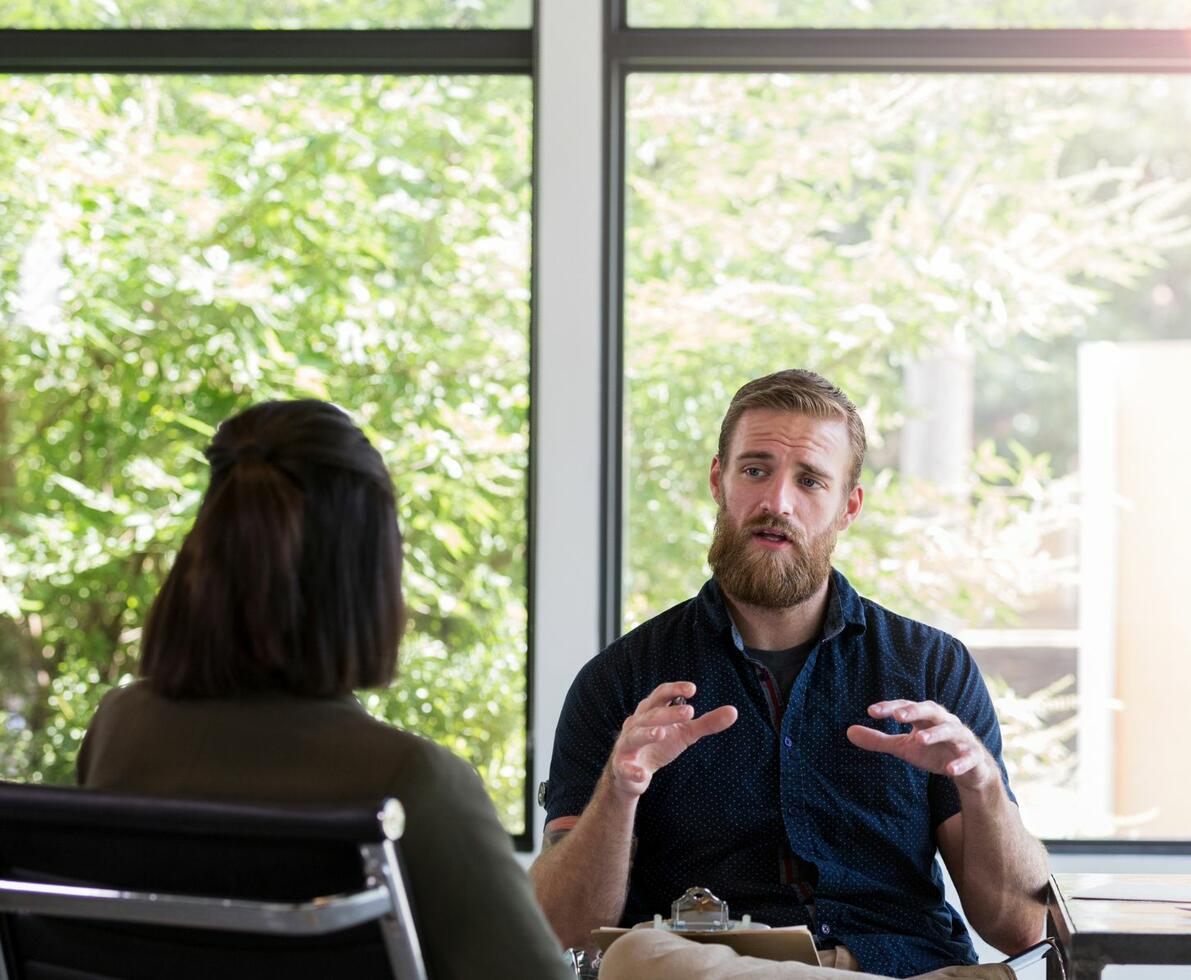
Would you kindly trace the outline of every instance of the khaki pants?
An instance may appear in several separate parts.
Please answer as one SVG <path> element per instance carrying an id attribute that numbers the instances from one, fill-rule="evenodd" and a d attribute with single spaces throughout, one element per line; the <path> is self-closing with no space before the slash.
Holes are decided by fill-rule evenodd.
<path id="1" fill-rule="evenodd" d="M 878 976 L 859 972 L 859 965 L 850 952 L 843 947 L 819 952 L 823 965 L 815 966 L 794 962 L 780 962 L 739 955 L 727 946 L 695 943 L 662 930 L 640 929 L 628 933 L 615 941 L 604 956 L 600 969 L 600 980 L 886 980 Z M 921 975 L 922 980 L 1014 980 L 1015 973 L 1002 963 L 985 965 L 949 967 Z"/>

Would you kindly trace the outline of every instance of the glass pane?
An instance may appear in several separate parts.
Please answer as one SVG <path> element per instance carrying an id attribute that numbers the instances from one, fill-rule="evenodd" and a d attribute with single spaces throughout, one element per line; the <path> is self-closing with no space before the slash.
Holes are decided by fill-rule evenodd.
<path id="1" fill-rule="evenodd" d="M 0 28 L 51 29 L 143 29 L 192 28 L 221 29 L 520 28 L 529 28 L 532 23 L 532 0 L 399 0 L 390 3 L 379 0 L 347 0 L 329 4 L 326 0 L 165 0 L 9 0 L 0 14 Z"/>
<path id="2" fill-rule="evenodd" d="M 994 691 L 1008 739 L 1008 761 L 1030 826 L 1042 835 L 1187 837 L 1191 799 L 1165 772 L 1181 771 L 1180 693 L 1191 688 L 1191 630 L 1182 611 L 1183 564 L 1191 546 L 1191 455 L 1183 451 L 1191 392 L 1183 379 L 1191 368 L 1191 147 L 1183 136 L 1191 111 L 1191 80 L 1171 77 L 637 75 L 630 78 L 627 166 L 625 628 L 693 594 L 708 573 L 705 560 L 714 513 L 706 481 L 722 413 L 740 383 L 783 367 L 808 366 L 837 381 L 862 409 L 870 434 L 864 514 L 840 539 L 835 561 L 861 591 L 895 610 L 949 629 L 968 642 Z"/>
<path id="3" fill-rule="evenodd" d="M 628 20 L 633 27 L 749 28 L 1177 28 L 1191 24 L 1186 0 L 983 0 L 977 3 L 949 3 L 944 0 L 855 0 L 849 3 L 834 3 L 823 0 L 628 0 Z"/>
<path id="4" fill-rule="evenodd" d="M 391 465 L 406 542 L 405 589 L 412 620 L 394 688 L 364 698 L 374 713 L 441 742 L 477 765 L 510 831 L 524 827 L 531 81 L 520 77 L 0 77 L 0 441 L 0 777 L 71 783 L 78 742 L 98 697 L 134 672 L 143 617 L 194 513 L 207 474 L 200 451 L 218 420 L 267 397 L 316 396 L 350 408 Z"/>

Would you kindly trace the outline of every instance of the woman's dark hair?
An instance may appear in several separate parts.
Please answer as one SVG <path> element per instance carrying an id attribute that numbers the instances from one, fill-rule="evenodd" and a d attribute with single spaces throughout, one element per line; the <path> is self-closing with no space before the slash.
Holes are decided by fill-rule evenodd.
<path id="1" fill-rule="evenodd" d="M 316 697 L 336 696 L 357 688 L 387 685 L 393 676 L 404 616 L 401 588 L 402 545 L 390 477 L 377 450 L 343 411 L 320 400 L 262 402 L 223 422 L 205 453 L 211 467 L 210 482 L 194 524 L 149 613 L 143 636 L 140 672 L 154 692 L 171 698 L 214 697 L 273 690 Z"/>

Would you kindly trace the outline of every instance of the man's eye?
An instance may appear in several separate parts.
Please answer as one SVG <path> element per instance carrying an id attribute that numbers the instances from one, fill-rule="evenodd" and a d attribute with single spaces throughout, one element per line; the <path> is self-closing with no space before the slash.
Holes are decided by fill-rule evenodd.
<path id="1" fill-rule="evenodd" d="M 802 484 L 810 488 L 822 487 L 822 483 L 818 480 L 812 477 L 802 477 L 801 480 Z"/>
<path id="2" fill-rule="evenodd" d="M 760 468 L 756 467 L 745 467 L 743 471 L 744 475 L 751 477 L 759 477 L 764 475 L 764 471 Z"/>

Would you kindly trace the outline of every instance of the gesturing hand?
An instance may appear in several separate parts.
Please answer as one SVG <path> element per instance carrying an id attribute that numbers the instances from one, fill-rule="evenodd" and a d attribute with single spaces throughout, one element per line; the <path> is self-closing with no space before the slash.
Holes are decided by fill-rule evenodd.
<path id="1" fill-rule="evenodd" d="M 670 762 L 702 737 L 725 730 L 737 720 L 737 708 L 727 704 L 694 719 L 694 708 L 689 704 L 670 705 L 673 699 L 680 696 L 688 699 L 694 695 L 697 686 L 690 682 L 680 681 L 662 684 L 641 701 L 633 715 L 626 719 L 609 759 L 609 772 L 615 789 L 626 796 L 640 796 L 648 787 L 655 772 Z"/>
<path id="2" fill-rule="evenodd" d="M 911 724 L 911 731 L 903 734 L 890 735 L 862 725 L 852 725 L 847 730 L 847 737 L 853 744 L 862 749 L 890 754 L 918 768 L 953 778 L 961 789 L 980 790 L 1000 778 L 996 763 L 980 741 L 956 716 L 932 701 L 914 702 L 906 700 L 893 700 L 875 703 L 868 708 L 869 715 L 875 718 L 893 717 L 895 721 Z"/>

